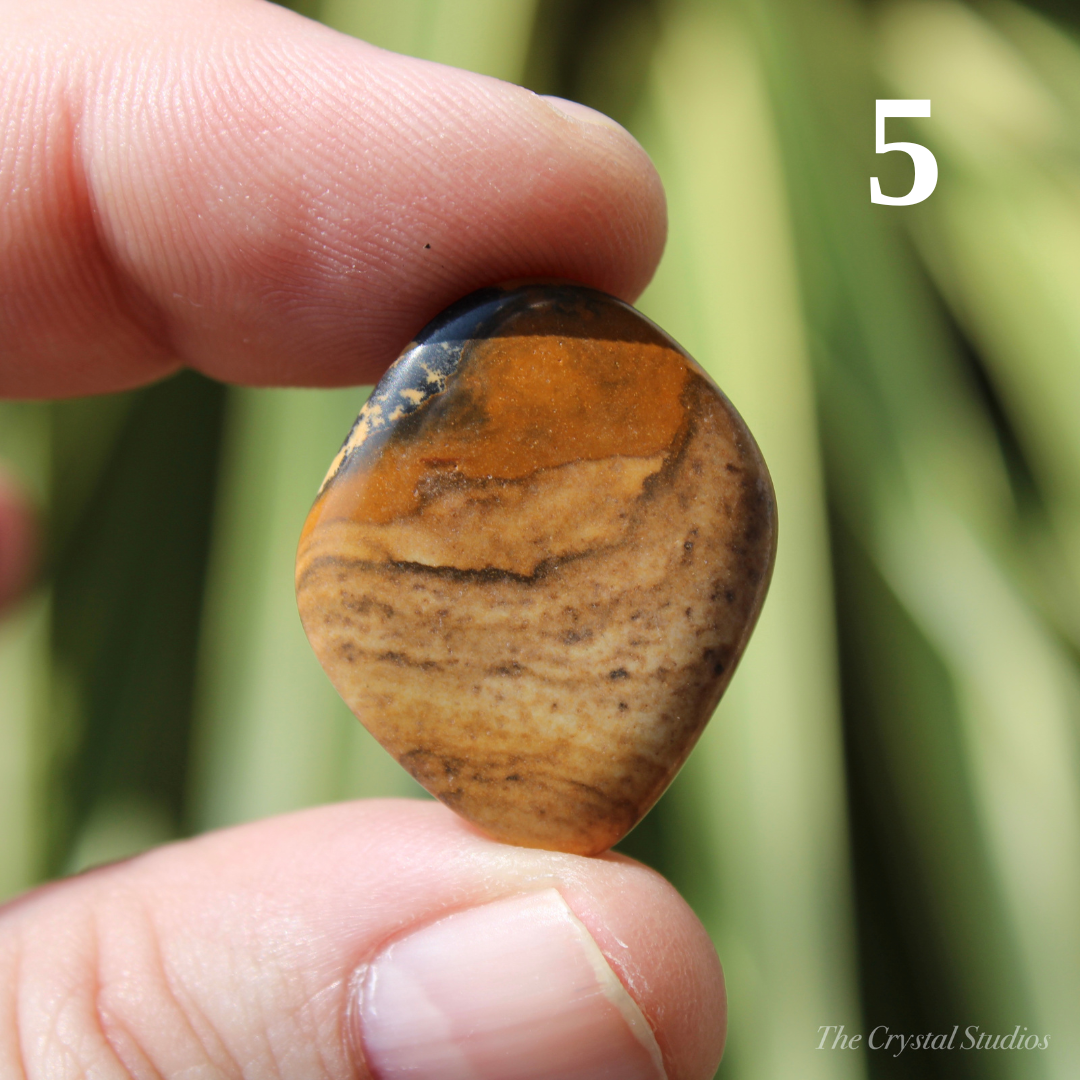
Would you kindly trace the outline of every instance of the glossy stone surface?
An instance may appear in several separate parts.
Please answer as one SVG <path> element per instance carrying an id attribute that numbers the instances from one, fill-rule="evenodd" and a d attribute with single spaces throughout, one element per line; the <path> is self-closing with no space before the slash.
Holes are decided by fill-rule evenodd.
<path id="1" fill-rule="evenodd" d="M 562 284 L 478 291 L 435 319 L 404 352 L 373 393 L 323 483 L 300 540 L 296 581 L 300 613 L 311 643 L 337 689 L 367 728 L 428 791 L 499 840 L 584 854 L 601 853 L 625 835 L 658 798 L 691 749 L 730 678 L 764 600 L 775 548 L 776 523 L 773 490 L 758 447 L 733 407 L 694 361 L 635 309 L 600 293 Z"/>

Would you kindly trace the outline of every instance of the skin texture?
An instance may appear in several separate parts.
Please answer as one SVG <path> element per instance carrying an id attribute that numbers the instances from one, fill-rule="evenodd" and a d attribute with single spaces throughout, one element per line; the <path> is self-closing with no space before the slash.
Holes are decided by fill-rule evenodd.
<path id="1" fill-rule="evenodd" d="M 65 0 L 39 5 L 0 0 L 0 397 L 62 397 L 146 384 L 188 364 L 215 377 L 256 385 L 336 385 L 374 381 L 421 324 L 452 300 L 492 281 L 541 276 L 576 280 L 631 301 L 650 278 L 663 246 L 665 215 L 659 179 L 635 142 L 610 124 L 573 120 L 522 89 L 384 53 L 257 1 Z M 0 1073 L 67 1078 L 189 1074 L 258 1077 L 369 1076 L 351 1029 L 344 979 L 396 935 L 470 906 L 554 882 L 652 1025 L 672 1079 L 708 1080 L 720 1055 L 725 1025 L 723 982 L 714 951 L 687 907 L 655 874 L 619 858 L 584 859 L 507 847 L 482 838 L 438 805 L 376 803 L 323 809 L 205 837 L 38 890 L 0 910 Z M 21 583 L 28 576 L 30 517 L 18 492 L 0 484 L 0 581 Z"/>
<path id="2" fill-rule="evenodd" d="M 197 1075 L 239 1077 L 370 1078 L 349 1016 L 354 974 L 392 942 L 451 913 L 536 890 L 555 888 L 581 921 L 652 1026 L 670 1080 L 706 1080 L 719 1056 L 726 1009 L 717 955 L 689 908 L 660 876 L 620 856 L 595 859 L 515 848 L 488 841 L 439 804 L 389 800 L 322 808 L 213 834 L 48 887 L 0 910 L 0 1075 L 57 1078 Z"/>
<path id="3" fill-rule="evenodd" d="M 374 381 L 418 328 L 448 304 L 479 286 L 518 277 L 565 276 L 630 300 L 645 286 L 662 249 L 666 223 L 659 180 L 639 146 L 613 126 L 572 120 L 529 92 L 491 79 L 386 53 L 264 2 L 60 1 L 46 5 L 7 3 L 0 10 L 0 248 L 1 395 L 29 398 L 100 392 L 146 383 L 187 364 L 218 378 L 255 384 L 327 386 Z"/>

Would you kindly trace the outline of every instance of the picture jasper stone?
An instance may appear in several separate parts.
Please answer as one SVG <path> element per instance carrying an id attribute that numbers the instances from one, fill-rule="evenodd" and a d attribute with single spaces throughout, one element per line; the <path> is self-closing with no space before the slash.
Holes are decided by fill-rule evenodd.
<path id="1" fill-rule="evenodd" d="M 736 411 L 701 368 L 671 339 L 627 304 L 598 292 L 570 285 L 529 285 L 477 291 L 439 316 L 406 348 L 367 401 L 317 496 L 299 544 L 296 584 L 301 617 L 309 639 L 336 688 L 376 739 L 430 792 L 495 838 L 517 844 L 584 854 L 601 853 L 622 838 L 656 801 L 693 746 L 732 675 L 764 600 L 775 548 L 776 516 L 771 480 L 755 442 Z"/>

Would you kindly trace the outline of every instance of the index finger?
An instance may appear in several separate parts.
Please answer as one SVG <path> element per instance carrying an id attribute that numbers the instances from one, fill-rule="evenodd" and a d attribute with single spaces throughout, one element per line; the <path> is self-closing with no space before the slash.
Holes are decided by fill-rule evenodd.
<path id="1" fill-rule="evenodd" d="M 47 398 L 139 386 L 187 364 L 216 378 L 255 385 L 329 386 L 373 381 L 418 328 L 452 300 L 484 284 L 524 277 L 566 277 L 632 300 L 651 277 L 664 243 L 665 217 L 662 187 L 643 150 L 616 124 L 585 120 L 509 83 L 381 51 L 260 0 L 201 0 L 178 7 L 158 0 L 75 0 L 41 7 L 0 0 L 0 342 L 0 395 Z"/>

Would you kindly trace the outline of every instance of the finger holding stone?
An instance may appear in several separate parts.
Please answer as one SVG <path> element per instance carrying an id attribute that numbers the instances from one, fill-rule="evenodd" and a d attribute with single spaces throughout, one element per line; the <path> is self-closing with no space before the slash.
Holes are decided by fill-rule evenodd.
<path id="1" fill-rule="evenodd" d="M 45 397 L 107 391 L 145 383 L 187 364 L 218 378 L 260 385 L 335 385 L 374 381 L 415 331 L 449 302 L 488 282 L 535 276 L 574 279 L 630 300 L 645 286 L 661 254 L 666 222 L 662 188 L 646 154 L 619 126 L 501 81 L 385 52 L 260 0 L 59 0 L 46 6 L 0 0 L 0 145 L 12 151 L 0 156 L 0 338 L 5 344 L 0 396 Z"/>
<path id="2" fill-rule="evenodd" d="M 0 1070 L 6 1075 L 229 1075 L 255 1077 L 485 1078 L 595 1077 L 705 1079 L 712 1076 L 722 1047 L 725 1018 L 723 983 L 715 953 L 701 926 L 674 890 L 653 872 L 620 857 L 593 859 L 509 847 L 486 840 L 438 804 L 387 801 L 329 807 L 213 834 L 39 890 L 0 912 Z"/>

